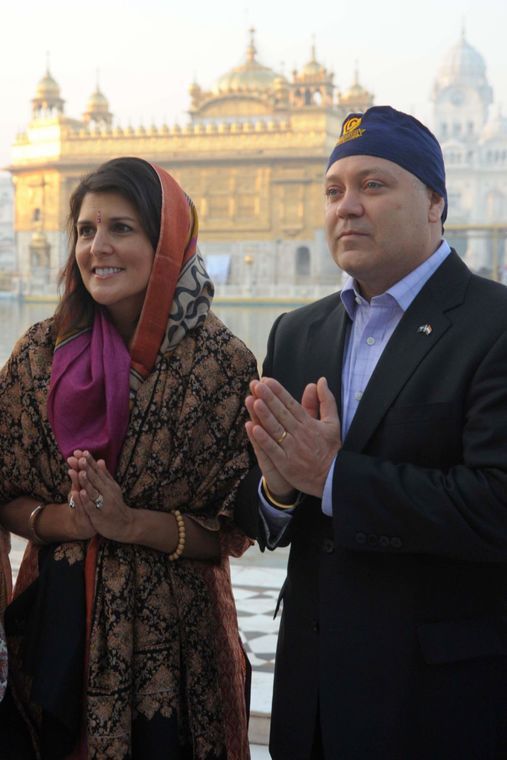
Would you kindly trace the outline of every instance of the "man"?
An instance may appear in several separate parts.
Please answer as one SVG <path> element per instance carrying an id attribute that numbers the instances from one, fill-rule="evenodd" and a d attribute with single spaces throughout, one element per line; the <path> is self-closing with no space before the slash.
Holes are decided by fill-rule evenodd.
<path id="1" fill-rule="evenodd" d="M 347 117 L 326 172 L 326 231 L 334 262 L 350 276 L 341 292 L 280 317 L 271 330 L 262 381 L 254 381 L 246 404 L 252 420 L 246 424 L 260 467 L 243 484 L 243 508 L 261 506 L 260 547 L 291 544 L 276 662 L 270 747 L 274 760 L 498 760 L 507 756 L 507 288 L 473 275 L 442 237 L 447 206 L 443 157 L 435 137 L 417 119 L 385 106 Z"/>

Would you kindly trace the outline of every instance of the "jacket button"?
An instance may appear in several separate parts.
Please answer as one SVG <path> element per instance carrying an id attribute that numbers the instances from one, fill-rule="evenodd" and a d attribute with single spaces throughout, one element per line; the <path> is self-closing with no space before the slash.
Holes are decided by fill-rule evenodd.
<path id="1" fill-rule="evenodd" d="M 379 541 L 379 545 L 383 548 L 385 548 L 389 546 L 390 544 L 389 538 L 386 536 L 380 536 Z"/>
<path id="2" fill-rule="evenodd" d="M 367 540 L 369 546 L 376 546 L 378 543 L 378 539 L 377 535 L 373 534 L 369 534 Z"/>
<path id="3" fill-rule="evenodd" d="M 323 552 L 330 554 L 334 552 L 335 548 L 333 539 L 325 539 L 322 543 L 322 548 Z"/>
<path id="4" fill-rule="evenodd" d="M 367 540 L 366 534 L 361 532 L 357 532 L 355 536 L 355 539 L 358 544 L 365 544 Z"/>
<path id="5" fill-rule="evenodd" d="M 398 549 L 402 547 L 402 542 L 400 538 L 398 537 L 392 537 L 390 542 L 392 547 Z"/>
<path id="6" fill-rule="evenodd" d="M 320 632 L 319 631 L 319 625 L 318 621 L 314 620 L 312 624 L 312 630 L 316 633 Z"/>

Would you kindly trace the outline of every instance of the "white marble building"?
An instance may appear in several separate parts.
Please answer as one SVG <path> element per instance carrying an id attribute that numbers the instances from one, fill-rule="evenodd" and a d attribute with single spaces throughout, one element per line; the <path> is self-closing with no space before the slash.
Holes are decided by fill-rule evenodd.
<path id="1" fill-rule="evenodd" d="M 442 146 L 446 165 L 449 202 L 448 225 L 463 225 L 463 231 L 449 230 L 446 236 L 465 258 L 470 267 L 476 271 L 505 280 L 507 260 L 505 248 L 507 229 L 507 118 L 503 116 L 499 105 L 495 104 L 493 90 L 489 82 L 484 57 L 468 42 L 463 31 L 460 39 L 445 55 L 436 76 L 433 89 L 434 117 L 433 129 Z"/>

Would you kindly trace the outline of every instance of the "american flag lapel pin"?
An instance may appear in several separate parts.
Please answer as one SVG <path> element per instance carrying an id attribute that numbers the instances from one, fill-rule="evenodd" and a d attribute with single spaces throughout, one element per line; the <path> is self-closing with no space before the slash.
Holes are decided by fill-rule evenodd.
<path id="1" fill-rule="evenodd" d="M 417 328 L 417 332 L 428 336 L 432 333 L 432 328 L 431 324 L 428 323 L 426 324 L 421 325 Z"/>

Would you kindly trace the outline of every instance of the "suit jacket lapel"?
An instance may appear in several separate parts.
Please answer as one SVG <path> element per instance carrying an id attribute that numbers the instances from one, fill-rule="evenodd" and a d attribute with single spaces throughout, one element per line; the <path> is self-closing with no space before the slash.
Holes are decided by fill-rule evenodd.
<path id="1" fill-rule="evenodd" d="M 331 312 L 323 322 L 319 320 L 309 327 L 308 340 L 309 367 L 311 366 L 315 381 L 322 376 L 326 377 L 329 387 L 336 399 L 339 412 L 341 417 L 341 384 L 344 348 L 347 335 L 347 331 L 350 321 L 345 309 L 340 301 L 336 309 Z"/>
<path id="2" fill-rule="evenodd" d="M 451 325 L 451 321 L 444 312 L 463 301 L 465 289 L 470 273 L 457 254 L 453 252 L 443 263 L 422 289 L 405 313 L 384 350 L 364 393 L 353 420 L 344 444 L 345 449 L 361 451 L 410 377 Z M 425 325 L 430 325 L 432 330 L 429 334 L 418 329 Z"/>

